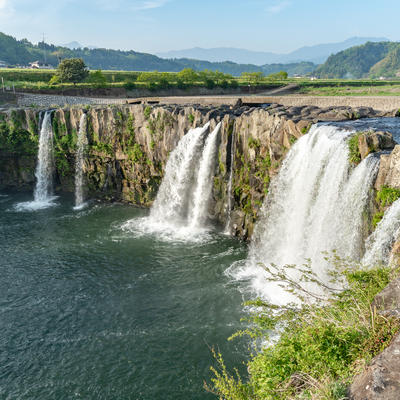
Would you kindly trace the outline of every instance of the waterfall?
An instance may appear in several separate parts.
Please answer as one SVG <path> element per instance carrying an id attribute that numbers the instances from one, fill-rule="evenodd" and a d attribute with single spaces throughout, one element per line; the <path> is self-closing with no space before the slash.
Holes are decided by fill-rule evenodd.
<path id="1" fill-rule="evenodd" d="M 52 200 L 53 190 L 54 159 L 53 154 L 53 136 L 51 116 L 52 111 L 46 111 L 41 127 L 39 139 L 38 161 L 35 175 L 37 180 L 34 192 L 34 201 L 37 203 L 48 203 Z"/>
<path id="2" fill-rule="evenodd" d="M 389 260 L 389 256 L 393 245 L 400 235 L 400 199 L 391 205 L 391 207 L 386 211 L 382 220 L 378 224 L 375 230 L 366 241 L 366 252 L 361 262 L 366 265 L 372 265 L 380 263 L 387 263 Z"/>
<path id="3" fill-rule="evenodd" d="M 187 215 L 193 181 L 198 159 L 198 155 L 201 150 L 205 135 L 209 128 L 209 123 L 202 128 L 196 128 L 189 131 L 180 141 L 177 147 L 171 154 L 167 163 L 164 178 L 162 182 L 156 199 L 151 210 L 150 220 L 155 223 L 170 223 L 176 225 L 184 223 Z"/>
<path id="4" fill-rule="evenodd" d="M 176 148 L 171 154 L 166 165 L 165 174 L 149 217 L 138 220 L 130 220 L 122 225 L 122 229 L 140 236 L 144 234 L 156 234 L 159 239 L 171 241 L 204 241 L 209 238 L 205 229 L 208 213 L 208 206 L 212 191 L 218 141 L 218 136 L 221 126 L 220 122 L 205 140 L 210 124 L 209 122 L 202 128 L 192 129 L 181 139 Z"/>
<path id="5" fill-rule="evenodd" d="M 322 252 L 336 250 L 339 256 L 352 258 L 359 260 L 363 250 L 363 213 L 369 201 L 369 194 L 378 170 L 379 158 L 372 155 L 363 160 L 356 168 L 352 169 L 348 161 L 348 148 L 347 139 L 352 133 L 333 126 L 323 125 L 314 125 L 308 134 L 299 139 L 289 152 L 281 167 L 279 174 L 272 182 L 269 194 L 264 203 L 261 217 L 256 225 L 246 264 L 233 266 L 228 272 L 236 278 L 248 281 L 252 290 L 256 291 L 257 295 L 277 303 L 284 303 L 294 300 L 276 283 L 269 283 L 265 280 L 267 272 L 258 264 L 269 266 L 274 264 L 280 267 L 287 265 L 302 265 L 307 259 L 311 259 L 313 271 L 322 279 L 327 279 L 327 265 Z M 294 269 L 289 268 L 285 271 L 294 278 L 299 278 Z"/>
<path id="6" fill-rule="evenodd" d="M 83 172 L 84 165 L 85 151 L 87 144 L 87 114 L 83 113 L 80 120 L 79 130 L 78 135 L 76 156 L 75 165 L 75 209 L 81 209 L 84 205 L 84 195 L 83 191 L 84 183 L 84 170 Z"/>
<path id="7" fill-rule="evenodd" d="M 220 122 L 209 136 L 206 141 L 199 168 L 197 179 L 197 185 L 194 194 L 192 206 L 189 212 L 189 225 L 193 228 L 199 228 L 203 227 L 207 219 L 207 211 L 210 198 L 212 192 L 217 148 L 218 141 L 217 140 L 222 123 Z"/>
<path id="8" fill-rule="evenodd" d="M 18 211 L 34 211 L 50 207 L 54 205 L 53 202 L 56 197 L 53 194 L 54 157 L 53 150 L 53 134 L 51 117 L 52 111 L 49 110 L 44 113 L 44 117 L 42 117 L 42 112 L 39 116 L 39 127 L 40 125 L 38 156 L 37 165 L 35 173 L 36 181 L 36 185 L 34 191 L 34 200 L 29 202 L 17 203 L 14 208 Z"/>
<path id="9" fill-rule="evenodd" d="M 224 232 L 227 235 L 231 234 L 230 233 L 231 219 L 233 204 L 233 195 L 232 191 L 233 187 L 234 163 L 235 157 L 235 139 L 234 132 L 232 132 L 231 141 L 231 148 L 230 171 L 228 184 L 227 191 L 227 211 L 226 209 L 227 218 L 225 227 Z"/>

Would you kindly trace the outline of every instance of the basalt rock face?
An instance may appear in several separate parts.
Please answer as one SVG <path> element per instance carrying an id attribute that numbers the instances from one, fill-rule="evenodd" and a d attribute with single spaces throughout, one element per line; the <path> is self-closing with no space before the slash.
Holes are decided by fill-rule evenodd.
<path id="1" fill-rule="evenodd" d="M 54 136 L 55 180 L 57 190 L 74 191 L 75 154 L 80 118 L 83 112 L 87 113 L 87 133 L 88 145 L 84 170 L 88 196 L 111 200 L 123 201 L 139 206 L 149 207 L 153 202 L 162 179 L 169 154 L 190 128 L 201 126 L 211 120 L 211 130 L 222 121 L 212 199 L 209 211 L 211 218 L 225 226 L 230 211 L 230 230 L 233 235 L 245 239 L 250 238 L 261 206 L 268 191 L 271 178 L 277 173 L 281 162 L 294 142 L 307 132 L 313 123 L 320 121 L 353 119 L 359 116 L 378 116 L 372 109 L 353 110 L 345 107 L 322 109 L 315 107 L 286 107 L 275 105 L 251 108 L 239 104 L 235 107 L 224 106 L 214 108 L 203 106 L 143 105 L 95 106 L 85 108 L 73 107 L 54 110 L 52 120 Z M 0 187 L 33 188 L 41 113 L 33 109 L 16 109 L 11 111 L 0 113 Z M 229 180 L 232 167 L 232 192 L 228 193 Z M 227 208 L 229 195 L 231 198 L 232 211 Z M 386 135 L 381 141 L 387 144 Z"/>
<path id="2" fill-rule="evenodd" d="M 392 400 L 400 398 L 400 335 L 398 334 L 387 348 L 373 359 L 366 370 L 355 378 L 349 390 L 349 398 L 352 400 Z M 400 318 L 400 279 L 395 279 L 380 293 L 376 297 L 372 305 L 380 314 L 387 318 Z"/>

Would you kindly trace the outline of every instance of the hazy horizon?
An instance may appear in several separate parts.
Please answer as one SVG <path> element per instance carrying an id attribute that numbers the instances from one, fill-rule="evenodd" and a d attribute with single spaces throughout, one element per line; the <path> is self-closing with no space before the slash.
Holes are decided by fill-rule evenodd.
<path id="1" fill-rule="evenodd" d="M 383 0 L 378 10 L 373 0 L 347 2 L 339 0 L 332 4 L 316 4 L 310 0 L 279 0 L 217 1 L 205 0 L 201 3 L 184 0 L 115 0 L 111 2 L 104 0 L 88 0 L 84 2 L 76 0 L 60 0 L 56 2 L 46 2 L 35 0 L 0 0 L 0 17 L 1 31 L 14 36 L 18 39 L 26 38 L 35 43 L 42 40 L 44 34 L 46 42 L 58 45 L 76 41 L 85 46 L 89 45 L 107 48 L 155 53 L 186 49 L 195 47 L 206 48 L 227 47 L 274 53 L 288 53 L 301 47 L 340 42 L 352 37 L 385 37 L 396 42 L 400 37 L 400 30 L 397 21 L 400 4 L 392 0 Z"/>

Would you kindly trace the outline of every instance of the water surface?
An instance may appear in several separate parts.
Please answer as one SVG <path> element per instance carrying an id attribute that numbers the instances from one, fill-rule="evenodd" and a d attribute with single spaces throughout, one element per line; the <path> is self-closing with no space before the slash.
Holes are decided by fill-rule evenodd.
<path id="1" fill-rule="evenodd" d="M 126 221 L 147 216 L 146 211 L 120 205 L 92 205 L 81 211 L 73 211 L 73 198 L 60 196 L 52 208 L 33 211 L 16 209 L 14 205 L 31 199 L 32 193 L 20 194 L 2 192 L 0 199 L 0 384 L 0 399 L 116 399 L 181 400 L 212 399 L 203 389 L 203 381 L 210 378 L 209 367 L 213 362 L 209 347 L 214 346 L 221 350 L 229 365 L 241 365 L 247 344 L 243 342 L 227 342 L 227 337 L 240 328 L 240 319 L 243 315 L 242 298 L 236 284 L 223 273 L 235 261 L 246 257 L 244 245 L 221 234 L 211 233 L 205 241 L 186 242 L 162 241 L 153 235 L 135 235 L 120 228 Z"/>

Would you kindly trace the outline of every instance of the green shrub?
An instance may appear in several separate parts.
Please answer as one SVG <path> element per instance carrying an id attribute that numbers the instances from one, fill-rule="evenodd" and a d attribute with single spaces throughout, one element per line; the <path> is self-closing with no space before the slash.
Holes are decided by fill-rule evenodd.
<path id="1" fill-rule="evenodd" d="M 375 229 L 379 222 L 383 219 L 384 213 L 385 212 L 378 212 L 374 214 L 372 221 L 372 225 L 373 229 Z"/>
<path id="2" fill-rule="evenodd" d="M 379 206 L 383 208 L 387 207 L 391 205 L 397 200 L 400 198 L 400 190 L 398 189 L 387 187 L 382 187 L 382 189 L 381 190 L 377 192 L 376 199 Z"/>
<path id="3" fill-rule="evenodd" d="M 349 161 L 354 164 L 359 164 L 361 161 L 361 156 L 358 143 L 359 143 L 359 137 L 362 133 L 363 132 L 359 132 L 353 136 L 349 139 L 348 138 L 349 157 Z"/>
<path id="4" fill-rule="evenodd" d="M 79 58 L 73 58 L 69 59 L 62 60 L 57 69 L 56 76 L 58 76 L 60 82 L 66 82 L 77 83 L 82 82 L 89 76 L 89 72 L 83 60 Z"/>
<path id="5" fill-rule="evenodd" d="M 229 374 L 220 353 L 214 354 L 219 368 L 212 368 L 214 376 L 207 388 L 222 400 L 260 400 L 319 399 L 330 400 L 341 399 L 352 377 L 357 371 L 357 366 L 368 362 L 388 345 L 399 330 L 399 321 L 393 318 L 383 318 L 371 305 L 372 300 L 389 282 L 398 273 L 387 267 L 359 269 L 334 256 L 331 260 L 334 273 L 332 275 L 336 283 L 341 282 L 343 290 L 330 289 L 313 274 L 309 264 L 301 266 L 285 266 L 289 270 L 294 268 L 303 274 L 301 278 L 294 280 L 285 271 L 274 266 L 265 269 L 269 272 L 270 280 L 287 284 L 287 289 L 301 301 L 301 305 L 290 304 L 281 307 L 259 300 L 246 303 L 256 309 L 250 317 L 251 327 L 244 331 L 236 334 L 231 338 L 245 334 L 251 336 L 255 346 L 262 340 L 267 343 L 258 354 L 252 355 L 248 365 L 249 379 L 244 383 L 237 372 Z M 306 283 L 312 283 L 330 292 L 329 298 L 311 291 Z M 281 332 L 277 342 L 272 339 L 275 332 Z M 313 297 L 315 302 L 304 301 Z"/>
<path id="6" fill-rule="evenodd" d="M 148 120 L 150 117 L 152 110 L 151 106 L 146 106 L 144 110 L 144 115 L 146 120 Z"/>

